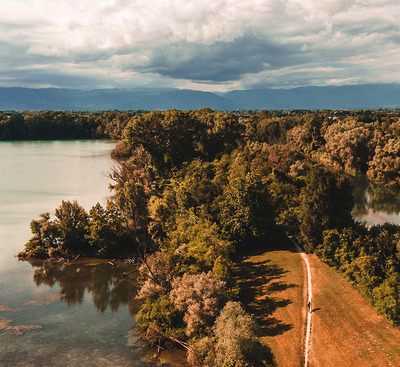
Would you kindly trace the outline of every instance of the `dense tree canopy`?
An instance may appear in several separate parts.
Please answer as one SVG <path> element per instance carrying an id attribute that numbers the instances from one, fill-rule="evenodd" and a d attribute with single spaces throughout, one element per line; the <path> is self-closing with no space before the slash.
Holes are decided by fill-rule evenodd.
<path id="1" fill-rule="evenodd" d="M 399 186 L 398 157 L 400 129 L 398 112 L 366 111 L 266 111 L 243 113 L 224 113 L 205 109 L 198 111 L 156 111 L 148 113 L 128 113 L 76 114 L 49 112 L 0 116 L 0 137 L 6 139 L 23 134 L 32 138 L 38 133 L 69 131 L 87 131 L 91 137 L 104 136 L 120 139 L 113 153 L 119 162 L 111 174 L 113 198 L 104 209 L 99 203 L 87 213 L 77 202 L 62 202 L 53 221 L 47 212 L 31 222 L 32 237 L 20 257 L 73 257 L 79 255 L 109 257 L 138 256 L 141 260 L 140 272 L 142 281 L 138 296 L 142 303 L 136 323 L 150 342 L 160 344 L 168 340 L 187 348 L 190 364 L 200 366 L 264 366 L 270 362 L 256 357 L 269 354 L 258 343 L 255 323 L 238 302 L 238 292 L 231 276 L 235 262 L 240 260 L 239 255 L 255 249 L 266 249 L 277 236 L 293 236 L 309 251 L 314 252 L 326 263 L 337 268 L 384 315 L 395 323 L 400 323 L 399 278 L 400 274 L 399 227 L 391 225 L 369 228 L 352 220 L 353 197 L 349 174 L 364 173 L 376 181 Z"/>

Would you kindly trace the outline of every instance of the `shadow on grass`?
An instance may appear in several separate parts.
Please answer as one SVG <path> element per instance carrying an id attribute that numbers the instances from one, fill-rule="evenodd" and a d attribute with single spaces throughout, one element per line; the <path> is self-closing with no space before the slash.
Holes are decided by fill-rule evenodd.
<path id="1" fill-rule="evenodd" d="M 289 288 L 299 287 L 298 285 L 285 283 L 281 279 L 288 271 L 273 264 L 268 260 L 259 262 L 243 261 L 238 270 L 238 281 L 240 288 L 241 298 L 249 312 L 255 315 L 261 330 L 261 336 L 274 336 L 282 334 L 291 329 L 294 325 L 285 323 L 270 316 L 279 308 L 283 308 L 292 303 L 291 299 L 286 299 L 273 295 Z"/>

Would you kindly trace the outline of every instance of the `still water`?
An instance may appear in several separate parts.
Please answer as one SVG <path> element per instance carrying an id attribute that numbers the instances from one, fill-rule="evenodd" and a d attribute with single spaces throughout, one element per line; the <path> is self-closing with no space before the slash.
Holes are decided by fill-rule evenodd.
<path id="1" fill-rule="evenodd" d="M 104 204 L 109 193 L 108 188 L 109 180 L 108 176 L 113 164 L 108 156 L 115 143 L 104 141 L 55 141 L 51 142 L 0 142 L 0 366 L 81 366 L 123 366 L 146 367 L 159 365 L 150 361 L 150 356 L 153 352 L 144 347 L 134 330 L 137 305 L 134 298 L 137 286 L 135 275 L 123 276 L 123 272 L 132 271 L 132 266 L 117 261 L 113 266 L 106 261 L 86 259 L 70 264 L 18 261 L 15 257 L 30 237 L 29 222 L 43 212 L 51 212 L 64 200 L 77 199 L 87 210 L 97 202 Z M 179 359 L 175 352 L 174 359 Z"/>
<path id="2" fill-rule="evenodd" d="M 386 222 L 392 223 L 400 225 L 400 190 L 397 188 L 374 184 L 368 181 L 363 175 L 353 180 L 354 189 L 353 194 L 355 205 L 352 214 L 356 220 L 364 222 L 369 226 L 382 224 Z"/>

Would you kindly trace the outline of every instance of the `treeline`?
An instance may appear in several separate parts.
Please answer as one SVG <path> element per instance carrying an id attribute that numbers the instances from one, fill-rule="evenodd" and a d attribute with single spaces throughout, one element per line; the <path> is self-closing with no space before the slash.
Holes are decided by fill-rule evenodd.
<path id="1" fill-rule="evenodd" d="M 288 164 L 295 154 L 299 153 L 312 160 L 334 169 L 339 169 L 351 174 L 364 173 L 373 181 L 394 186 L 400 186 L 400 114 L 398 110 L 374 111 L 323 111 L 319 112 L 301 111 L 277 111 L 245 112 L 237 113 L 237 117 L 243 122 L 242 127 L 246 129 L 242 138 L 265 142 L 275 147 L 271 153 L 270 160 L 283 160 L 277 166 Z M 76 112 L 45 111 L 41 112 L 0 112 L 0 140 L 32 140 L 105 138 L 120 139 L 127 123 L 138 114 L 143 114 L 145 111 L 123 112 L 116 111 L 94 112 Z M 211 142 L 210 146 L 204 150 L 215 149 Z M 183 148 L 175 153 L 185 153 Z M 155 146 L 161 142 L 154 142 Z"/>
<path id="2" fill-rule="evenodd" d="M 83 139 L 106 138 L 117 139 L 121 138 L 122 132 L 129 119 L 143 111 L 129 112 L 121 112 L 115 111 L 75 113 L 56 111 L 45 111 L 43 112 L 31 112 L 17 113 L 19 112 L 0 113 L 0 140 L 44 140 Z"/>
<path id="3" fill-rule="evenodd" d="M 22 256 L 74 256 L 78 254 L 101 256 L 135 253 L 142 258 L 141 273 L 143 280 L 138 296 L 142 302 L 136 321 L 144 336 L 152 343 L 161 344 L 170 339 L 188 349 L 188 361 L 195 366 L 264 366 L 272 363 L 268 350 L 258 342 L 256 324 L 239 303 L 240 295 L 231 275 L 238 254 L 257 248 L 267 248 L 273 237 L 287 234 L 295 237 L 308 251 L 315 252 L 326 262 L 342 271 L 376 307 L 378 311 L 397 324 L 400 320 L 400 305 L 397 280 L 400 272 L 400 263 L 398 243 L 399 227 L 387 226 L 369 228 L 353 222 L 351 212 L 353 206 L 352 186 L 344 172 L 347 167 L 336 165 L 327 148 L 327 130 L 337 124 L 347 125 L 351 119 L 359 119 L 361 124 L 376 124 L 367 113 L 301 112 L 263 112 L 248 114 L 222 113 L 204 109 L 199 111 L 169 111 L 135 115 L 129 119 L 113 155 L 120 160 L 119 168 L 112 172 L 114 197 L 104 209 L 98 204 L 88 214 L 76 203 L 63 202 L 52 222 L 47 213 L 31 224 L 33 235 Z"/>
<path id="4" fill-rule="evenodd" d="M 383 183 L 393 186 L 400 186 L 400 115 L 399 110 L 393 111 L 334 111 L 312 112 L 305 111 L 269 112 L 265 111 L 248 116 L 249 137 L 260 141 L 279 146 L 280 152 L 275 160 L 284 159 L 280 165 L 285 163 L 287 157 L 293 157 L 296 153 L 300 153 L 314 162 L 319 162 L 329 168 L 344 171 L 349 174 L 354 175 L 361 173 L 366 174 L 369 179 L 378 183 Z"/>

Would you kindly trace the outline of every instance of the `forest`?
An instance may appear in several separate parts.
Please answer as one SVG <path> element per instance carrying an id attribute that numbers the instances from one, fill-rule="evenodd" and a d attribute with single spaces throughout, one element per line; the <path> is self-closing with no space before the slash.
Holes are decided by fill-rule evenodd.
<path id="1" fill-rule="evenodd" d="M 88 213 L 76 202 L 63 201 L 55 211 L 55 219 L 45 212 L 31 222 L 32 237 L 18 258 L 74 258 L 78 256 L 113 258 L 135 256 L 140 260 L 141 285 L 136 293 L 141 305 L 135 321 L 149 343 L 160 346 L 172 342 L 186 348 L 188 361 L 192 366 L 227 367 L 274 365 L 269 351 L 258 341 L 256 321 L 240 301 L 241 293 L 232 276 L 235 266 L 243 256 L 255 249 L 268 249 L 273 239 L 293 237 L 309 252 L 317 254 L 321 260 L 338 270 L 377 310 L 395 325 L 400 324 L 399 286 L 400 282 L 400 227 L 392 224 L 369 227 L 352 219 L 353 202 L 351 176 L 365 175 L 373 182 L 396 188 L 400 185 L 400 126 L 399 111 L 251 111 L 232 113 L 203 109 L 196 111 L 113 112 L 78 114 L 48 112 L 3 116 L 0 128 L 1 139 L 24 138 L 50 138 L 67 126 L 71 138 L 80 131 L 87 133 L 87 137 L 107 137 L 119 140 L 112 154 L 119 166 L 110 173 L 112 197 L 104 208 L 98 203 Z"/>
<path id="2" fill-rule="evenodd" d="M 97 112 L 73 112 L 51 111 L 28 111 L 24 112 L 4 111 L 0 113 L 0 141 L 9 140 L 55 140 L 78 139 L 99 139 L 106 138 L 117 139 L 121 138 L 123 129 L 130 118 L 137 114 L 141 113 L 144 111 L 124 112 L 113 111 Z"/>

